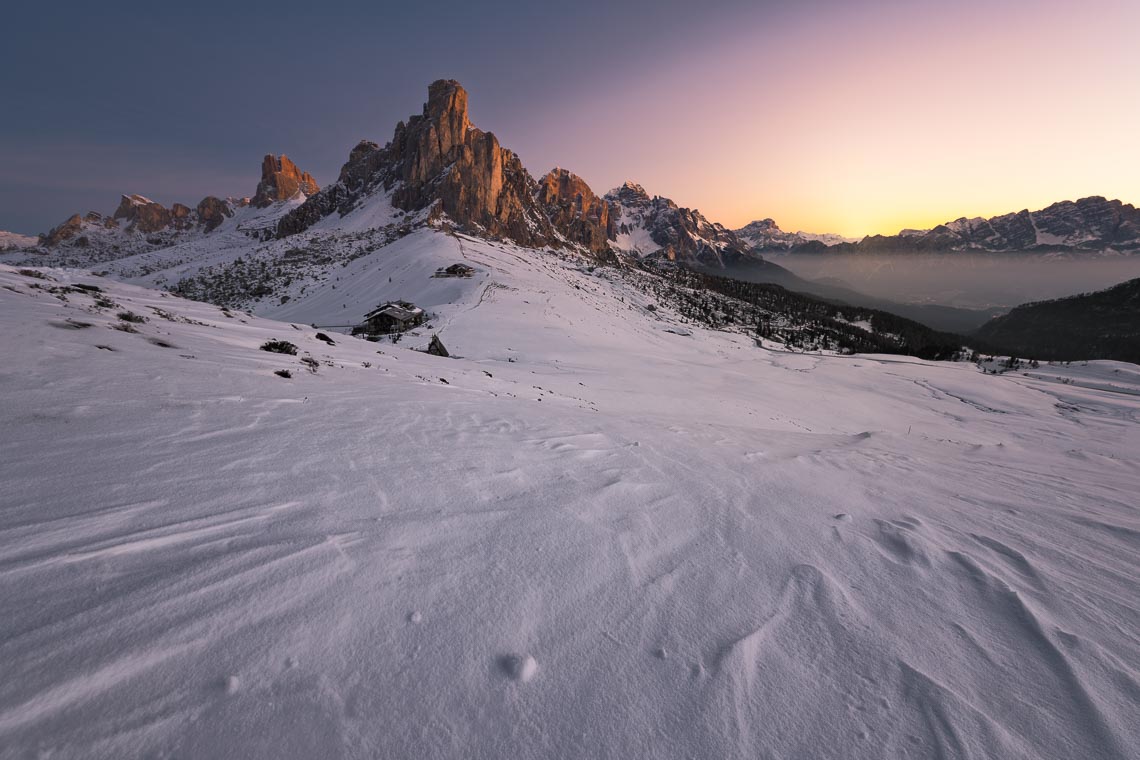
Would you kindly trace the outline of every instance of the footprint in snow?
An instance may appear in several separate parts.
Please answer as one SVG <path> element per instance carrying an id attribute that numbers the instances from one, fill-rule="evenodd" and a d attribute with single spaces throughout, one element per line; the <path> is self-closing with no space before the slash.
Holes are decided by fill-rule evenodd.
<path id="1" fill-rule="evenodd" d="M 498 665 L 501 671 L 511 679 L 516 681 L 529 682 L 536 674 L 538 667 L 537 663 L 531 655 L 511 654 L 498 657 Z"/>

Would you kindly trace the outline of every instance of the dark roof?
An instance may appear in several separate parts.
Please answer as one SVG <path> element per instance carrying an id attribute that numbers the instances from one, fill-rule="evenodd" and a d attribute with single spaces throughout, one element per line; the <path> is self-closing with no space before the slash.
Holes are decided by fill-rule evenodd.
<path id="1" fill-rule="evenodd" d="M 371 320 L 378 316 L 383 315 L 399 321 L 406 321 L 423 314 L 423 310 L 411 303 L 406 301 L 397 301 L 383 304 L 364 316 L 365 320 Z"/>

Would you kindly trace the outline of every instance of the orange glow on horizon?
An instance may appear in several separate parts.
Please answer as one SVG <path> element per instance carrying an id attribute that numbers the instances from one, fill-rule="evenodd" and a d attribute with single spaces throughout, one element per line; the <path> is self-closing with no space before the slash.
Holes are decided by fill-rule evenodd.
<path id="1" fill-rule="evenodd" d="M 1077 7 L 1051 0 L 1041 2 L 968 0 L 949 7 L 924 3 L 887 3 L 873 12 L 837 5 L 826 12 L 773 18 L 741 16 L 733 38 L 722 28 L 688 52 L 666 58 L 643 71 L 617 72 L 604 88 L 586 86 L 574 96 L 530 112 L 504 137 L 540 175 L 547 167 L 532 160 L 558 146 L 553 163 L 571 167 L 601 193 L 629 179 L 732 228 L 769 216 L 785 231 L 835 232 L 851 237 L 929 227 L 963 216 L 992 216 L 1095 194 L 1140 203 L 1140 89 L 1140 46 L 1132 39 L 1140 24 L 1140 3 L 1096 0 Z"/>

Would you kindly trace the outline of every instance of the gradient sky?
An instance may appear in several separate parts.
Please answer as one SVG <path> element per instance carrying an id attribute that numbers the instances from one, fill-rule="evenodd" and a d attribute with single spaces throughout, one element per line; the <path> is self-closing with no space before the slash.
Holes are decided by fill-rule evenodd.
<path id="1" fill-rule="evenodd" d="M 419 111 L 430 80 L 458 78 L 470 92 L 473 121 L 516 151 L 536 177 L 557 164 L 581 174 L 599 194 L 628 178 L 733 227 L 770 215 L 784 228 L 857 235 L 933 225 L 963 215 L 991 215 L 1094 194 L 1140 203 L 1140 3 L 1135 0 L 934 2 L 928 0 L 759 2 L 537 2 L 322 3 L 281 1 L 269 3 L 27 3 L 5 10 L 0 56 L 0 229 L 40 233 L 76 211 L 113 211 L 120 193 L 138 192 L 163 202 L 196 203 L 203 195 L 252 195 L 264 153 L 286 153 L 323 184 L 334 179 L 351 146 L 362 137 L 386 143 L 397 120 Z"/>

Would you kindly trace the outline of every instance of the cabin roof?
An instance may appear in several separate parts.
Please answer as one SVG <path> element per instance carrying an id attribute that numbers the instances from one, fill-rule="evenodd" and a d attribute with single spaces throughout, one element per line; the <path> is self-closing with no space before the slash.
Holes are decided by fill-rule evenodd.
<path id="1" fill-rule="evenodd" d="M 407 301 L 387 302 L 365 315 L 365 320 L 370 320 L 382 315 L 386 316 L 399 321 L 406 321 L 415 317 L 423 314 L 423 310 Z"/>

